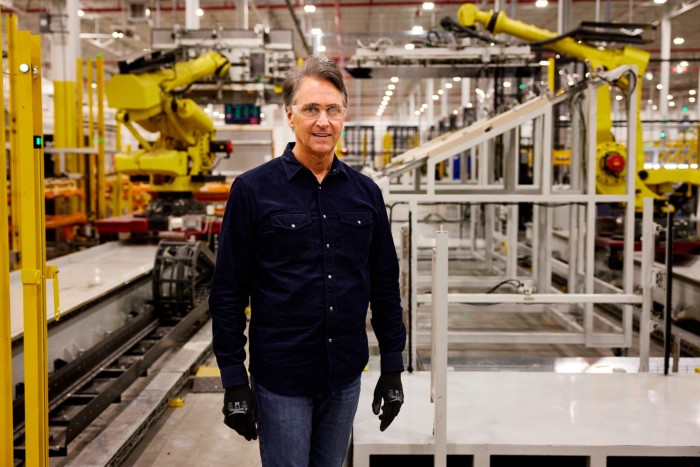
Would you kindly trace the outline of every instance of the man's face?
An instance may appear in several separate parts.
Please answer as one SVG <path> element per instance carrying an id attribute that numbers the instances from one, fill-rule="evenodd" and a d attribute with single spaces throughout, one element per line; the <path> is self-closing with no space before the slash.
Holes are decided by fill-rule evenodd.
<path id="1" fill-rule="evenodd" d="M 340 137 L 344 121 L 345 111 L 341 92 L 328 81 L 308 76 L 301 81 L 300 88 L 292 107 L 287 110 L 288 125 L 294 131 L 296 138 L 295 154 L 319 157 L 326 157 L 333 154 L 337 142 Z M 319 116 L 312 116 L 315 112 Z"/>

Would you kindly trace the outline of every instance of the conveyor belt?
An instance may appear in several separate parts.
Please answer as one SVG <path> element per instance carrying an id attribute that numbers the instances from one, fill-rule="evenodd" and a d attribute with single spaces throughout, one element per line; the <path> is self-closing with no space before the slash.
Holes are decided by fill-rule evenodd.
<path id="1" fill-rule="evenodd" d="M 160 292 L 153 301 L 151 292 L 160 290 L 152 280 L 136 275 L 134 280 L 105 295 L 99 294 L 94 303 L 83 303 L 73 309 L 72 319 L 55 323 L 54 328 L 59 335 L 64 323 L 79 329 L 93 315 L 99 315 L 102 308 L 109 307 L 111 316 L 124 317 L 118 328 L 104 335 L 98 344 L 80 353 L 79 357 L 67 362 L 57 359 L 49 376 L 49 434 L 50 455 L 65 456 L 70 442 L 112 403 L 118 401 L 123 391 L 147 371 L 160 356 L 196 332 L 207 317 L 208 285 L 214 262 L 213 254 L 199 243 L 162 243 L 157 247 L 151 247 L 150 264 L 158 270 L 157 279 L 166 281 L 170 278 L 183 276 L 189 278 L 184 289 L 179 282 L 168 289 L 178 291 L 176 298 L 184 301 L 177 303 Z M 16 387 L 18 395 L 14 402 L 15 437 L 15 458 L 23 458 L 24 404 L 21 384 Z M 112 246 L 97 253 L 98 258 L 121 250 Z M 110 294 L 132 299 L 111 301 Z M 69 270 L 74 257 L 65 262 Z"/>

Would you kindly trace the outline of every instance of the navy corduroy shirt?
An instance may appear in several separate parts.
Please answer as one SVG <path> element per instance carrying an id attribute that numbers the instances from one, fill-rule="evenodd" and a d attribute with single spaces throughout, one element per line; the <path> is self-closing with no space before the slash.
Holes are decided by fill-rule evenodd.
<path id="1" fill-rule="evenodd" d="M 402 320 L 398 281 L 398 262 L 382 195 L 375 182 L 335 158 L 328 174 L 320 185 L 312 172 L 298 162 L 292 152 L 295 143 L 289 143 L 283 155 L 237 177 L 232 187 L 223 220 L 216 265 L 209 302 L 213 325 L 213 347 L 225 388 L 248 383 L 245 367 L 245 308 L 250 302 L 251 314 L 249 334 L 250 372 L 261 385 L 274 392 L 290 396 L 311 395 L 342 389 L 357 378 L 368 361 L 368 344 L 365 325 L 368 308 L 371 302 L 371 322 L 379 343 L 382 372 L 403 372 L 402 352 L 405 346 L 406 332 Z"/>

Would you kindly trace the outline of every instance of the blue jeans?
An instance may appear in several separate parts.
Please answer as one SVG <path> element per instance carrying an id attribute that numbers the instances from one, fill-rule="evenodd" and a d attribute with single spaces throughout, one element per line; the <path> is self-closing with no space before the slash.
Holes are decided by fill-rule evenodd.
<path id="1" fill-rule="evenodd" d="M 360 395 L 360 376 L 342 391 L 309 397 L 305 396 L 296 397 L 279 395 L 266 389 L 252 380 L 252 388 L 258 407 L 258 432 L 261 457 L 263 467 L 341 467 L 345 457 L 350 438 L 352 426 Z"/>

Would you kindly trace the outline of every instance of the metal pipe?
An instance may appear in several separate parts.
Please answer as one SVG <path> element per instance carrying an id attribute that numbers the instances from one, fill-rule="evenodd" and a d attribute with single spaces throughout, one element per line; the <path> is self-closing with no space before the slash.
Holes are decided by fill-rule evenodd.
<path id="1" fill-rule="evenodd" d="M 298 18 L 294 10 L 290 0 L 285 0 L 286 4 L 291 16 L 300 39 L 308 56 L 311 54 L 311 50 L 306 40 L 304 31 L 302 29 Z"/>
<path id="2" fill-rule="evenodd" d="M 436 246 L 433 252 L 432 309 L 432 323 L 431 330 L 432 338 L 431 367 L 431 394 L 434 405 L 434 466 L 439 467 L 447 467 L 447 374 L 448 352 L 448 231 L 438 230 L 436 234 Z"/>
<path id="3" fill-rule="evenodd" d="M 666 252 L 665 256 L 666 264 L 666 295 L 664 319 L 664 374 L 668 376 L 669 370 L 669 364 L 671 352 L 672 336 L 672 331 L 671 327 L 672 321 L 672 289 L 673 281 L 672 277 L 673 271 L 673 234 L 674 208 L 669 201 L 667 208 L 666 245 Z"/>

